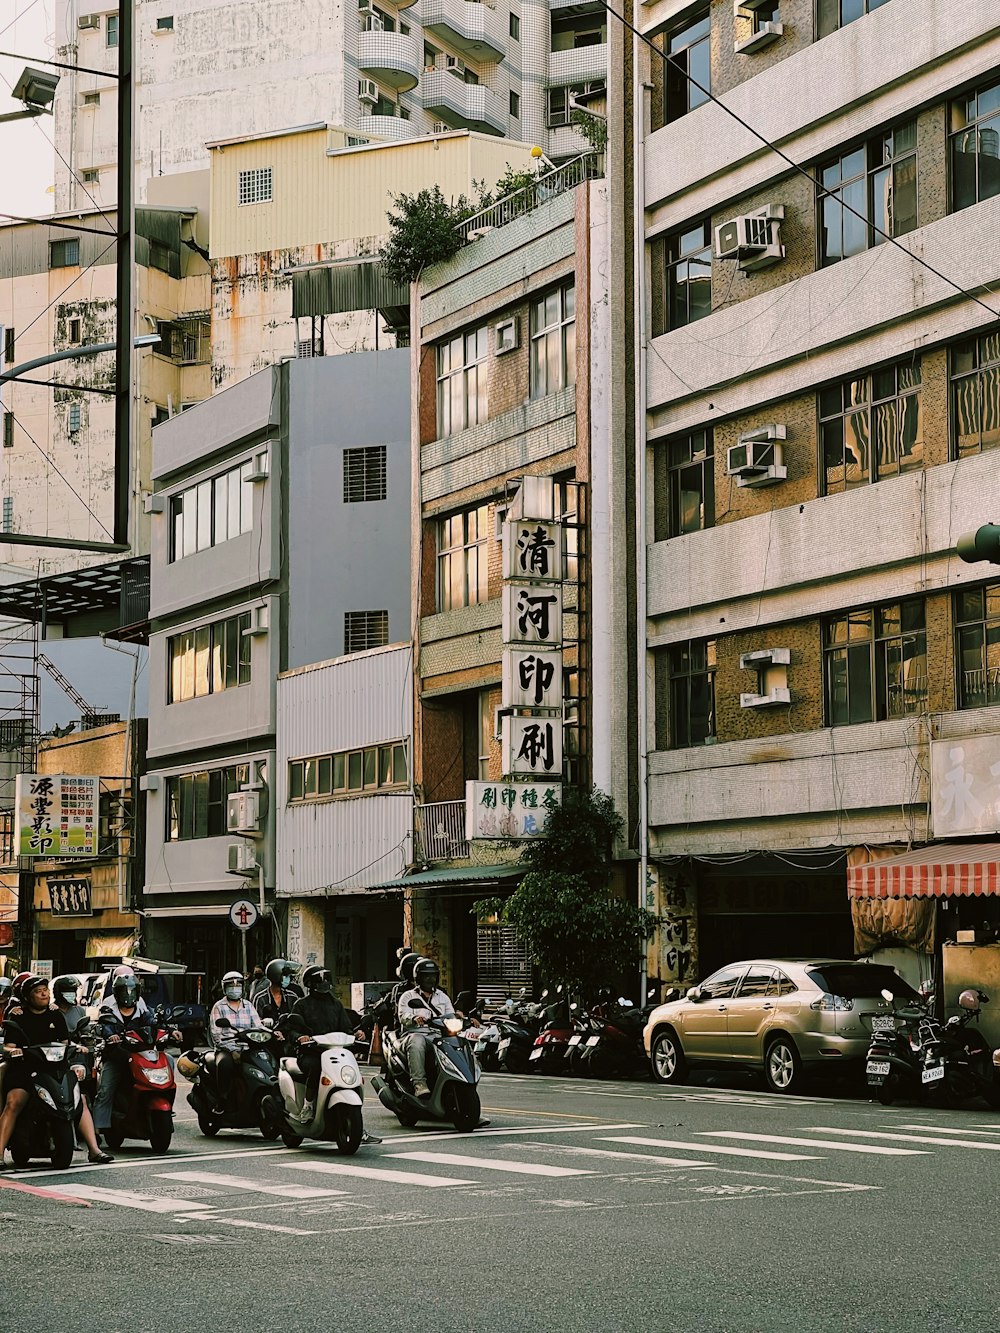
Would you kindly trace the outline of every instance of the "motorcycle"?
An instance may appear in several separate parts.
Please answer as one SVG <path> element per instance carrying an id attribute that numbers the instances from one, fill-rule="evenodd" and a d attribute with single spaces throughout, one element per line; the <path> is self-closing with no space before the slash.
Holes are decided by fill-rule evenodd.
<path id="1" fill-rule="evenodd" d="M 222 1129 L 258 1129 L 266 1140 L 276 1140 L 280 1135 L 275 1119 L 264 1110 L 264 1099 L 278 1090 L 278 1058 L 274 1051 L 275 1036 L 272 1027 L 266 1026 L 259 1028 L 240 1030 L 236 1043 L 239 1059 L 227 1099 L 221 1110 L 216 1068 L 217 1052 L 187 1051 L 178 1062 L 178 1070 L 193 1083 L 186 1100 L 195 1111 L 202 1134 L 213 1138 Z M 220 1017 L 218 1027 L 231 1027 L 228 1018 Z"/>
<path id="2" fill-rule="evenodd" d="M 601 1078 L 640 1076 L 649 1072 L 642 1044 L 643 1029 L 655 1004 L 638 1010 L 625 997 L 619 997 L 616 1006 L 605 1005 L 603 1015 L 592 1024 L 592 1031 L 582 1042 L 577 1071 L 584 1077 Z"/>
<path id="3" fill-rule="evenodd" d="M 530 1068 L 532 1072 L 564 1073 L 563 1061 L 570 1039 L 574 1034 L 575 1005 L 571 1007 L 568 996 L 561 985 L 556 988 L 555 997 L 542 1007 L 540 1015 L 540 1029 L 529 1055 Z M 546 994 L 542 993 L 542 1002 L 546 1001 Z"/>
<path id="4" fill-rule="evenodd" d="M 139 1022 L 117 1023 L 108 1035 L 120 1036 L 120 1048 L 127 1062 L 129 1076 L 116 1091 L 111 1127 L 103 1131 L 106 1142 L 114 1150 L 120 1148 L 126 1138 L 148 1141 L 155 1153 L 167 1153 L 171 1142 L 173 1129 L 173 1105 L 176 1094 L 176 1081 L 164 1049 L 172 1040 L 171 1031 L 166 1025 L 169 1016 L 160 1008 L 151 1015 L 143 1015 Z M 103 1046 L 102 1059 L 110 1058 L 107 1037 Z"/>
<path id="5" fill-rule="evenodd" d="M 882 997 L 890 1007 L 891 1014 L 874 1014 L 871 1020 L 871 1037 L 865 1064 L 867 1084 L 882 1105 L 888 1105 L 900 1095 L 919 1096 L 924 1083 L 924 1072 L 927 1065 L 927 1046 L 933 1046 L 933 1030 L 927 1004 L 915 1004 L 897 1007 L 894 994 L 883 988 Z"/>
<path id="6" fill-rule="evenodd" d="M 960 1013 L 949 1018 L 943 1026 L 941 1037 L 941 1051 L 944 1069 L 943 1077 L 945 1096 L 950 1101 L 956 1102 L 982 1096 L 993 1109 L 1000 1109 L 1000 1085 L 995 1076 L 992 1051 L 980 1032 L 970 1030 L 968 1024 L 979 1021 L 982 1006 L 989 1002 L 989 996 L 980 991 L 969 988 L 962 991 L 958 998 Z"/>
<path id="7" fill-rule="evenodd" d="M 496 1021 L 499 1032 L 499 1039 L 497 1043 L 497 1055 L 498 1067 L 510 1073 L 521 1074 L 529 1072 L 531 1052 L 538 1034 L 541 1022 L 541 1005 L 526 1002 L 523 989 L 517 1004 L 508 996 L 505 1002 L 506 1017 L 500 1016 Z"/>
<path id="8" fill-rule="evenodd" d="M 33 1158 L 48 1157 L 54 1169 L 63 1170 L 70 1166 L 76 1145 L 75 1124 L 82 1106 L 80 1086 L 73 1068 L 69 1042 L 64 1041 L 41 1045 L 22 1045 L 23 1058 L 32 1084 L 32 1094 L 18 1117 L 9 1146 L 15 1166 L 25 1168 Z M 23 1039 L 15 1020 L 6 1020 L 5 1035 L 8 1042 Z"/>
<path id="9" fill-rule="evenodd" d="M 356 1153 L 364 1138 L 363 1113 L 363 1079 L 353 1052 L 354 1035 L 347 1033 L 332 1032 L 313 1036 L 311 1041 L 321 1052 L 318 1091 L 314 1105 L 306 1101 L 307 1075 L 300 1067 L 296 1057 L 283 1057 L 279 1063 L 276 1090 L 266 1092 L 261 1100 L 261 1113 L 268 1127 L 264 1137 L 280 1137 L 287 1148 L 298 1148 L 306 1138 L 334 1143 L 339 1153 L 350 1156 Z"/>
<path id="10" fill-rule="evenodd" d="M 372 1084 L 383 1105 L 393 1113 L 404 1127 L 414 1127 L 420 1119 L 450 1123 L 460 1132 L 470 1131 L 480 1124 L 481 1106 L 477 1087 L 481 1074 L 470 1040 L 460 1036 L 462 1021 L 457 1018 L 431 1018 L 426 1025 L 435 1036 L 428 1043 L 426 1074 L 431 1096 L 423 1100 L 414 1094 L 401 1033 L 386 1033 L 384 1041 L 385 1065 L 382 1074 L 373 1077 Z M 414 998 L 409 1003 L 412 1008 L 423 1008 L 421 1001 Z"/>

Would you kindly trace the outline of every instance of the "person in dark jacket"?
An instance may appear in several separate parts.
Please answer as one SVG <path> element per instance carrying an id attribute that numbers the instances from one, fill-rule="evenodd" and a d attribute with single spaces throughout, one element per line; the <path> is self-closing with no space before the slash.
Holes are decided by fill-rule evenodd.
<path id="1" fill-rule="evenodd" d="M 294 983 L 293 978 L 298 969 L 298 965 L 276 957 L 266 967 L 267 988 L 258 993 L 252 1001 L 261 1019 L 272 1018 L 276 1028 L 280 1028 L 282 1019 L 291 1012 L 295 1004 L 302 996 L 302 990 Z"/>
<path id="2" fill-rule="evenodd" d="M 314 1104 L 318 1088 L 321 1053 L 311 1040 L 316 1035 L 331 1032 L 353 1032 L 358 1039 L 364 1040 L 364 1033 L 359 1028 L 359 1017 L 354 1011 L 346 1009 L 332 993 L 332 978 L 329 969 L 313 966 L 304 971 L 303 981 L 307 994 L 298 1000 L 283 1023 L 283 1029 L 292 1041 L 299 1066 L 306 1075 L 306 1102 Z"/>

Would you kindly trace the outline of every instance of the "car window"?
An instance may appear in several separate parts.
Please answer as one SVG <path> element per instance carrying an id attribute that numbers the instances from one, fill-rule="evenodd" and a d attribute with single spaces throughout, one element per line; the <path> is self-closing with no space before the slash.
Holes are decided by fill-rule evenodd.
<path id="1" fill-rule="evenodd" d="M 863 963 L 836 963 L 822 965 L 808 970 L 809 978 L 826 993 L 850 999 L 876 999 L 880 997 L 882 989 L 889 989 L 899 998 L 918 999 L 917 992 L 892 968 L 884 965 Z"/>
<path id="2" fill-rule="evenodd" d="M 774 968 L 756 965 L 750 968 L 740 984 L 738 998 L 752 998 L 765 996 L 768 992 L 774 973 Z"/>
<path id="3" fill-rule="evenodd" d="M 797 989 L 796 984 L 782 972 L 775 970 L 772 982 L 768 992 L 772 996 L 784 996 L 794 993 Z"/>
<path id="4" fill-rule="evenodd" d="M 745 966 L 732 966 L 720 970 L 701 983 L 699 988 L 703 997 L 712 999 L 727 998 L 733 996 L 740 978 L 746 970 Z"/>

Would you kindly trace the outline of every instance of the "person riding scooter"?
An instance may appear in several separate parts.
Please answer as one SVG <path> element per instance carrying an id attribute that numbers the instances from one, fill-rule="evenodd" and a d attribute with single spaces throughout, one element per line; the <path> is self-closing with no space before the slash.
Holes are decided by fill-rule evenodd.
<path id="1" fill-rule="evenodd" d="M 128 1054 L 123 1045 L 122 1029 L 139 1031 L 148 1028 L 151 1020 L 149 1009 L 139 992 L 139 982 L 131 968 L 121 966 L 114 974 L 111 997 L 102 1003 L 98 1019 L 105 1041 L 99 1084 L 93 1110 L 95 1126 L 100 1133 L 111 1129 L 113 1108 L 117 1091 L 126 1076 L 128 1064 Z M 182 1040 L 180 1031 L 172 1031 L 171 1038 L 178 1043 Z M 173 1059 L 168 1054 L 167 1061 L 172 1071 L 174 1066 Z"/>
<path id="2" fill-rule="evenodd" d="M 332 978 L 329 969 L 311 965 L 302 975 L 307 994 L 295 1003 L 283 1026 L 295 1047 L 295 1053 L 299 1067 L 306 1076 L 306 1104 L 314 1103 L 318 1089 L 321 1055 L 312 1040 L 314 1036 L 332 1032 L 353 1032 L 358 1039 L 365 1040 L 365 1034 L 359 1027 L 358 1014 L 346 1009 L 332 993 Z"/>
<path id="3" fill-rule="evenodd" d="M 105 1164 L 115 1161 L 112 1156 L 102 1151 L 99 1145 L 88 1100 L 87 1085 L 93 1071 L 93 1055 L 81 1046 L 76 1050 L 72 1067 L 81 1087 L 81 1109 L 78 1124 L 78 1144 L 81 1137 L 88 1150 L 90 1164 Z M 56 1008 L 64 1017 L 71 1037 L 77 1033 L 81 1022 L 86 1022 L 86 1011 L 77 1001 L 81 983 L 77 977 L 67 975 L 58 977 L 52 982 L 52 987 Z"/>
<path id="4" fill-rule="evenodd" d="M 234 970 L 227 973 L 222 979 L 224 995 L 213 1007 L 210 1014 L 210 1034 L 215 1050 L 215 1080 L 220 1112 L 224 1109 L 229 1097 L 237 1061 L 240 1057 L 239 1032 L 260 1026 L 261 1018 L 254 1006 L 244 998 L 244 983 L 242 973 Z M 219 1019 L 224 1017 L 227 1021 L 226 1026 L 219 1026 Z"/>
<path id="5" fill-rule="evenodd" d="M 23 1057 L 23 1045 L 35 1046 L 68 1041 L 69 1033 L 63 1014 L 50 1008 L 50 995 L 47 978 L 29 973 L 21 982 L 20 994 L 21 1010 L 16 1018 L 6 1018 L 4 1023 L 3 1048 L 9 1062 L 4 1081 L 6 1100 L 0 1120 L 0 1171 L 6 1169 L 5 1154 L 19 1116 L 29 1100 L 32 1085 Z"/>
<path id="6" fill-rule="evenodd" d="M 299 969 L 299 965 L 283 959 L 277 958 L 270 961 L 265 970 L 267 988 L 259 992 L 252 1001 L 261 1021 L 271 1017 L 277 1029 L 283 1017 L 291 1012 L 297 1000 L 303 996 L 301 990 L 292 980 Z"/>
<path id="7" fill-rule="evenodd" d="M 455 1012 L 448 994 L 439 989 L 440 972 L 437 964 L 428 958 L 419 958 L 413 968 L 414 988 L 403 993 L 398 1002 L 398 1015 L 403 1035 L 402 1042 L 415 1095 L 422 1099 L 430 1098 L 430 1091 L 426 1078 L 426 1061 L 428 1048 L 434 1037 L 426 1026 L 431 1019 L 455 1017 Z"/>

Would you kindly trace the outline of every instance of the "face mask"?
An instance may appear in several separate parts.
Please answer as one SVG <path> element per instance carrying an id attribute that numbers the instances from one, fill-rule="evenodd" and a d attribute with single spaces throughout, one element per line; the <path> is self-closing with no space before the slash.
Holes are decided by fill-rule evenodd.
<path id="1" fill-rule="evenodd" d="M 227 999 L 232 1000 L 238 1000 L 242 998 L 243 991 L 241 986 L 230 986 L 225 988 L 225 994 Z"/>
<path id="2" fill-rule="evenodd" d="M 281 978 L 280 985 L 282 989 L 288 988 L 290 984 L 290 978 L 286 975 L 283 974 Z"/>
<path id="3" fill-rule="evenodd" d="M 75 1002 L 76 997 L 74 992 L 67 991 L 57 995 L 57 1003 L 68 1006 L 72 1006 Z"/>

